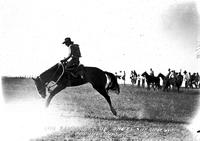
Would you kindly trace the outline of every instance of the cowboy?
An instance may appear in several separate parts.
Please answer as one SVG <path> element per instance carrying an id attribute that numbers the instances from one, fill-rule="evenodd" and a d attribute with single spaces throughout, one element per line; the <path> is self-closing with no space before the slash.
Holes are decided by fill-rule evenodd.
<path id="1" fill-rule="evenodd" d="M 169 78 L 175 78 L 176 77 L 176 73 L 175 70 L 170 71 L 172 72 L 169 76 Z"/>
<path id="2" fill-rule="evenodd" d="M 169 67 L 168 72 L 168 74 L 166 76 L 168 79 L 171 74 L 171 69 Z"/>
<path id="3" fill-rule="evenodd" d="M 154 76 L 154 72 L 152 68 L 150 68 L 150 75 L 153 76 Z"/>
<path id="4" fill-rule="evenodd" d="M 79 45 L 78 44 L 74 44 L 73 40 L 72 42 L 71 40 L 68 36 L 67 39 L 66 37 L 63 43 L 64 44 L 68 47 L 69 47 L 70 51 L 70 52 L 67 58 L 66 58 L 62 60 L 61 59 L 61 63 L 63 63 L 65 67 L 65 70 L 69 70 L 67 71 L 74 70 L 72 69 L 78 67 L 80 63 L 79 58 L 81 57 L 81 53 L 79 47 Z M 68 84 L 71 85 L 70 78 L 71 77 L 69 73 L 68 74 Z M 72 75 L 75 77 L 77 77 L 77 75 L 75 74 Z"/>
<path id="5" fill-rule="evenodd" d="M 183 72 L 184 74 L 185 88 L 189 87 L 188 86 L 188 83 L 190 79 L 189 75 L 186 70 Z"/>
<path id="6" fill-rule="evenodd" d="M 80 62 L 79 59 L 81 57 L 81 53 L 79 47 L 79 45 L 75 44 L 74 43 L 68 36 L 63 43 L 64 44 L 68 47 L 69 47 L 70 51 L 70 53 L 68 57 L 62 60 L 61 61 L 61 62 L 67 64 L 65 65 L 66 69 L 69 68 L 73 68 L 78 66 Z"/>
<path id="7" fill-rule="evenodd" d="M 141 77 L 138 73 L 138 77 L 137 75 L 138 79 L 138 87 L 140 87 Z"/>

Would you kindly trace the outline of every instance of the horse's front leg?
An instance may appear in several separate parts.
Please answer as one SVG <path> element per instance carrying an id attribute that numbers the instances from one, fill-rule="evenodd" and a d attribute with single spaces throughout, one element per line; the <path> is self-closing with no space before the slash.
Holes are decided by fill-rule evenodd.
<path id="1" fill-rule="evenodd" d="M 157 86 L 153 83 L 152 82 L 152 87 L 154 90 L 155 92 L 155 88 Z"/>
<path id="2" fill-rule="evenodd" d="M 150 83 L 148 83 L 147 91 L 148 90 L 150 90 Z"/>
<path id="3" fill-rule="evenodd" d="M 50 91 L 49 97 L 47 99 L 46 103 L 46 107 L 48 107 L 53 97 L 59 92 L 65 88 L 67 87 L 64 85 L 58 85 L 51 93 Z"/>
<path id="4" fill-rule="evenodd" d="M 45 106 L 48 107 L 52 99 L 55 95 L 56 94 L 52 94 L 50 93 L 49 97 L 47 99 Z"/>

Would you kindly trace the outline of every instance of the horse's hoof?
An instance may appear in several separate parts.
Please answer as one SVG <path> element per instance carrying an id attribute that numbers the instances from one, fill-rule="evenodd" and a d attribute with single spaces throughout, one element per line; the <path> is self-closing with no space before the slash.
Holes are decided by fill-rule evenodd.
<path id="1" fill-rule="evenodd" d="M 41 97 L 45 99 L 46 97 L 46 95 L 41 95 Z"/>
<path id="2" fill-rule="evenodd" d="M 45 107 L 48 108 L 49 106 L 48 102 L 47 104 L 46 102 Z"/>
<path id="3" fill-rule="evenodd" d="M 43 98 L 44 100 L 46 98 L 46 94 L 44 94 L 38 93 L 39 97 Z"/>
<path id="4" fill-rule="evenodd" d="M 114 110 L 112 110 L 113 115 L 117 116 L 117 112 Z"/>

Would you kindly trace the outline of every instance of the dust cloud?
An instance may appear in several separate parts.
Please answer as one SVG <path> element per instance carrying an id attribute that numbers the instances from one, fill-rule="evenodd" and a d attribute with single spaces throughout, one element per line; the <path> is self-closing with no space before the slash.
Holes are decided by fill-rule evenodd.
<path id="1" fill-rule="evenodd" d="M 71 112 L 67 112 L 67 108 L 64 113 L 53 107 L 45 108 L 44 105 L 44 101 L 41 101 L 37 100 L 37 101 L 15 102 L 13 102 L 9 104 L 5 104 L 4 107 L 1 112 L 1 125 L 0 130 L 2 134 L 3 132 L 1 139 L 9 141 L 13 140 L 17 140 L 26 141 L 32 139 L 38 138 L 61 130 L 63 129 L 77 127 L 83 126 L 87 124 L 86 121 L 81 118 L 76 114 Z"/>

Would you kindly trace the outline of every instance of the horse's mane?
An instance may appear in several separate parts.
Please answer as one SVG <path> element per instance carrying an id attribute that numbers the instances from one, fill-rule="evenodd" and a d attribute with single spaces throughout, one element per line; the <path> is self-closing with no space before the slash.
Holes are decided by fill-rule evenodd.
<path id="1" fill-rule="evenodd" d="M 165 74 L 160 73 L 159 72 L 158 77 L 161 77 L 163 79 L 167 77 L 164 75 Z"/>
<path id="2" fill-rule="evenodd" d="M 146 71 L 142 73 L 142 76 L 146 75 L 149 76 L 149 75 Z"/>

